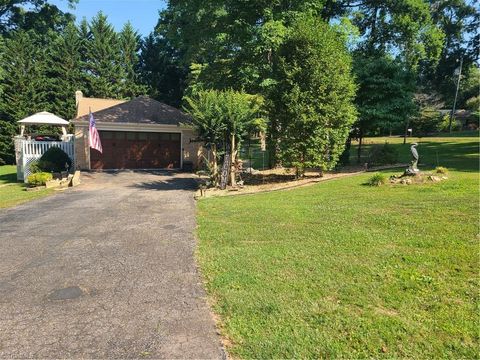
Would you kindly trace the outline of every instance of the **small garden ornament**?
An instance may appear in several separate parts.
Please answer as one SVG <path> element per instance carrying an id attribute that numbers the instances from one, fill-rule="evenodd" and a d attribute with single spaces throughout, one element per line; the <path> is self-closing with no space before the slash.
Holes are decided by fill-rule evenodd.
<path id="1" fill-rule="evenodd" d="M 410 148 L 412 156 L 412 160 L 410 165 L 405 171 L 405 175 L 416 175 L 421 171 L 418 169 L 418 165 L 419 155 L 417 151 L 416 147 L 418 144 L 417 143 L 413 143 Z"/>

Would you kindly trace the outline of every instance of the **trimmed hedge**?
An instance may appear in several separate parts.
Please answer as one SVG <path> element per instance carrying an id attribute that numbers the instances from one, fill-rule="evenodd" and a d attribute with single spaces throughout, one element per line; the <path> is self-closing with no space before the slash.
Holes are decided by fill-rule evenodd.
<path id="1" fill-rule="evenodd" d="M 68 155 L 64 151 L 57 147 L 51 147 L 44 153 L 35 166 L 35 171 L 48 172 L 56 172 L 58 173 L 63 171 L 70 170 L 72 165 L 72 161 Z"/>

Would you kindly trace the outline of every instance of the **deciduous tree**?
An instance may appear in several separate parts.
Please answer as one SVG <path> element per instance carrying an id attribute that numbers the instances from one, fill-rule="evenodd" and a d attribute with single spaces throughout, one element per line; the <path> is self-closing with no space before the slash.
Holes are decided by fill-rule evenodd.
<path id="1" fill-rule="evenodd" d="M 414 75 L 410 72 L 408 67 L 388 56 L 378 57 L 364 57 L 360 55 L 356 58 L 354 67 L 357 81 L 359 85 L 355 102 L 359 113 L 358 120 L 355 124 L 356 136 L 359 140 L 359 144 L 357 156 L 357 161 L 360 162 L 362 147 L 362 140 L 364 135 L 383 132 L 389 133 L 392 129 L 401 129 L 407 126 L 408 119 L 416 110 L 414 102 L 415 80 Z"/>
<path id="2" fill-rule="evenodd" d="M 221 188 L 225 188 L 227 181 L 231 186 L 236 186 L 236 169 L 238 152 L 242 141 L 249 134 L 255 131 L 265 131 L 265 119 L 261 117 L 261 112 L 263 101 L 261 97 L 231 90 L 224 91 L 208 90 L 201 90 L 186 99 L 187 105 L 186 110 L 193 116 L 194 126 L 199 136 L 212 151 L 212 160 L 213 178 L 220 182 Z M 223 163 L 222 172 L 219 177 L 217 164 L 220 149 L 223 149 Z"/>

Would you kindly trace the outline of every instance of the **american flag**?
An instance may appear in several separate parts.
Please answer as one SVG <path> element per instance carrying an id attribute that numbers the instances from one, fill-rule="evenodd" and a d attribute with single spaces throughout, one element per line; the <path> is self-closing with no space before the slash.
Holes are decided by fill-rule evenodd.
<path id="1" fill-rule="evenodd" d="M 101 153 L 102 153 L 102 147 L 99 134 L 95 125 L 95 121 L 92 113 L 90 110 L 89 127 L 89 143 L 90 147 L 97 150 Z"/>

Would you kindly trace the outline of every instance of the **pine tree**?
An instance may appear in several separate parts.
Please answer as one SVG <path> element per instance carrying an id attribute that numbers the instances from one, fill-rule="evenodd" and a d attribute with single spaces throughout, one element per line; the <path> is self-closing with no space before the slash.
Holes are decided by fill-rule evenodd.
<path id="1" fill-rule="evenodd" d="M 100 12 L 97 16 L 93 18 L 89 26 L 89 38 L 86 45 L 86 69 L 89 75 L 90 89 L 90 96 L 105 98 L 121 98 L 123 94 L 123 80 L 125 77 L 121 62 L 119 39 L 113 27 L 108 21 L 106 16 Z"/>
<path id="2" fill-rule="evenodd" d="M 121 97 L 130 98 L 137 96 L 145 92 L 146 88 L 140 85 L 138 73 L 139 71 L 139 52 L 141 45 L 140 36 L 133 28 L 130 22 L 127 22 L 124 26 L 119 34 L 119 46 L 121 61 L 122 72 L 125 77 L 123 80 L 123 87 Z"/>
<path id="3" fill-rule="evenodd" d="M 175 51 L 167 42 L 165 39 L 158 37 L 152 33 L 143 40 L 140 58 L 140 75 L 142 83 L 148 88 L 149 95 L 158 100 L 173 106 L 180 106 L 185 86 L 185 80 L 189 68 L 181 64 Z"/>
<path id="4" fill-rule="evenodd" d="M 14 159 L 13 137 L 18 128 L 16 122 L 29 115 L 43 110 L 46 104 L 45 89 L 45 64 L 42 60 L 45 55 L 44 51 L 38 44 L 38 38 L 34 32 L 30 31 L 18 31 L 5 41 L 4 50 L 1 59 L 0 67 L 3 73 L 2 90 L 0 101 L 0 162 L 13 163 Z"/>
<path id="5" fill-rule="evenodd" d="M 82 47 L 82 40 L 77 27 L 71 22 L 65 29 L 61 36 L 57 36 L 51 43 L 49 49 L 49 55 L 47 58 L 47 77 L 49 85 L 47 91 L 50 111 L 67 119 L 71 119 L 75 117 L 76 110 L 74 94 L 76 90 L 83 89 L 86 87 L 86 77 L 82 70 L 82 57 L 81 53 Z"/>

